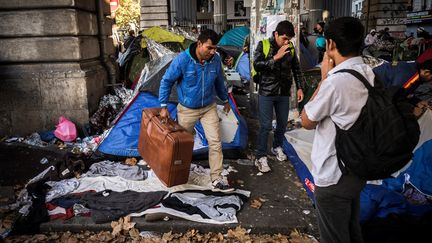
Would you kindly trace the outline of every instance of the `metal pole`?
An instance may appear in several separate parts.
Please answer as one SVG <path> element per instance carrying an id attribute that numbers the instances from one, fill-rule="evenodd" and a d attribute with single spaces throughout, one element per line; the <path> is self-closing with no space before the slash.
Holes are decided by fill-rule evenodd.
<path id="1" fill-rule="evenodd" d="M 365 29 L 365 33 L 368 33 L 369 32 L 368 28 L 369 30 L 369 21 L 370 5 L 370 0 L 368 0 L 367 13 L 366 24 Z"/>

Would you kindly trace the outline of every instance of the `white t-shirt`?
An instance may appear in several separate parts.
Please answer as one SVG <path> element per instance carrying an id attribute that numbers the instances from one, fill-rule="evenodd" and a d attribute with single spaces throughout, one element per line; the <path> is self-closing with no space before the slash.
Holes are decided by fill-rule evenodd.
<path id="1" fill-rule="evenodd" d="M 341 128 L 345 130 L 350 128 L 355 122 L 359 116 L 362 108 L 366 103 L 368 95 L 368 91 L 361 81 L 357 79 L 349 73 L 334 73 L 339 70 L 344 69 L 352 69 L 357 71 L 369 80 L 372 86 L 375 75 L 370 67 L 364 63 L 361 57 L 359 56 L 347 60 L 339 64 L 328 73 L 328 77 L 322 81 L 318 92 L 314 99 L 306 104 L 304 108 L 308 118 L 312 121 L 318 122 L 315 133 L 311 156 L 312 164 L 312 168 L 311 173 L 314 178 L 315 185 L 324 187 L 336 184 L 339 180 L 342 174 L 337 161 L 335 145 L 336 129 L 333 121 Z"/>

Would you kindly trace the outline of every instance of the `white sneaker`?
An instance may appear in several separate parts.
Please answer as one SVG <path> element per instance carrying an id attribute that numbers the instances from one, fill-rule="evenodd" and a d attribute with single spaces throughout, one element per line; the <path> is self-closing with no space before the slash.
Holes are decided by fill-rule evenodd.
<path id="1" fill-rule="evenodd" d="M 261 157 L 260 159 L 256 159 L 255 161 L 255 165 L 258 169 L 260 172 L 265 173 L 271 171 L 271 169 L 268 164 L 267 157 L 263 156 L 265 157 Z"/>
<path id="2" fill-rule="evenodd" d="M 212 182 L 212 191 L 217 192 L 230 192 L 236 190 L 232 187 L 222 179 L 216 179 L 216 180 Z"/>
<path id="3" fill-rule="evenodd" d="M 279 146 L 280 147 L 272 148 L 271 151 L 274 155 L 276 155 L 277 160 L 282 161 L 283 161 L 287 160 L 287 156 L 284 154 L 283 149 Z"/>

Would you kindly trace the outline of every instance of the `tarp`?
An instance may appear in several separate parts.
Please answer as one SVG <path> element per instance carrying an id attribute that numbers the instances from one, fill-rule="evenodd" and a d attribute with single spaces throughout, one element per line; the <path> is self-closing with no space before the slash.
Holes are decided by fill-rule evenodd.
<path id="1" fill-rule="evenodd" d="M 230 30 L 225 33 L 221 38 L 218 43 L 218 46 L 232 46 L 243 47 L 246 36 L 249 35 L 250 31 L 248 27 L 243 26 L 241 27 L 237 27 Z"/>
<path id="2" fill-rule="evenodd" d="M 182 36 L 164 29 L 158 26 L 157 26 L 147 29 L 142 32 L 142 36 L 153 40 L 159 43 L 175 42 L 183 44 L 184 40 L 185 42 L 185 37 Z M 142 42 L 141 43 L 142 48 L 146 48 L 147 46 L 145 39 L 143 38 Z"/>
<path id="3" fill-rule="evenodd" d="M 418 120 L 421 131 L 420 139 L 418 144 L 414 151 L 414 157 L 406 170 L 401 171 L 398 177 L 379 181 L 369 182 L 363 190 L 361 194 L 361 223 L 365 223 L 376 218 L 383 218 L 391 214 L 410 215 L 414 215 L 418 216 L 428 212 L 432 212 L 432 203 L 420 204 L 412 203 L 404 195 L 407 185 L 410 185 L 418 190 L 422 194 L 429 197 L 432 197 L 432 128 L 430 125 L 432 122 L 432 110 L 427 110 L 425 114 Z M 314 135 L 314 130 L 296 129 L 285 133 L 285 138 L 283 146 L 284 151 L 293 165 L 299 178 L 312 201 L 314 201 L 313 192 L 314 189 L 313 178 L 310 172 L 311 168 L 311 161 L 310 157 Z"/>

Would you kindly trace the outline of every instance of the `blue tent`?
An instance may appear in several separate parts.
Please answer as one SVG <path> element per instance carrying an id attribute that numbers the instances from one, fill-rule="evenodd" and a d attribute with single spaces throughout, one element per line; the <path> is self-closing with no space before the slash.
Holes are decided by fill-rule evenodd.
<path id="1" fill-rule="evenodd" d="M 226 32 L 218 42 L 218 46 L 232 46 L 243 47 L 246 36 L 249 35 L 250 31 L 248 27 L 243 26 L 241 27 L 237 27 L 230 30 Z"/>

